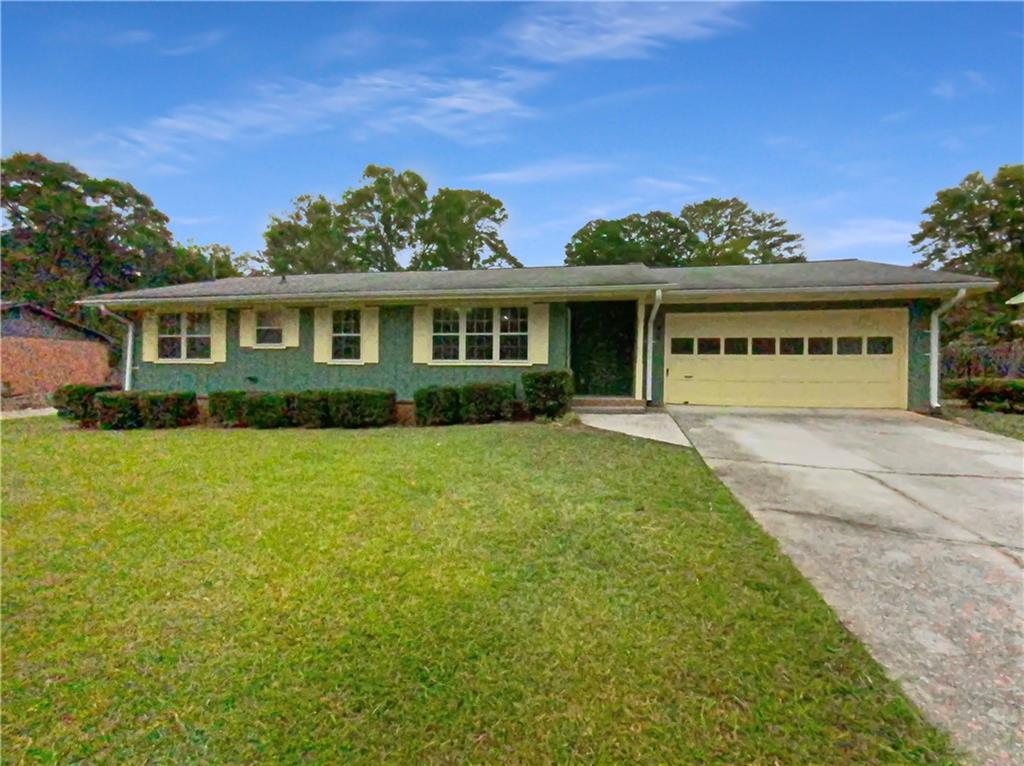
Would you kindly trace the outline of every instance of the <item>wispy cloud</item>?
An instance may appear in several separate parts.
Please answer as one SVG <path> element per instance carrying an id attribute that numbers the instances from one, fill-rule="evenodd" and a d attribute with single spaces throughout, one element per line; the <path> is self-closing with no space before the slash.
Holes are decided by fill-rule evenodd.
<path id="1" fill-rule="evenodd" d="M 246 97 L 229 102 L 186 104 L 140 126 L 121 129 L 97 137 L 96 142 L 126 164 L 146 162 L 179 165 L 194 159 L 196 154 L 210 145 L 335 129 L 346 130 L 358 138 L 413 127 L 465 142 L 476 143 L 498 139 L 509 120 L 531 117 L 532 110 L 521 102 L 519 95 L 537 85 L 544 77 L 526 70 L 503 69 L 489 77 L 473 78 L 436 76 L 407 71 L 385 70 L 329 83 L 294 80 L 268 82 L 252 88 Z"/>
<path id="2" fill-rule="evenodd" d="M 587 59 L 624 59 L 645 57 L 670 43 L 708 38 L 736 25 L 736 5 L 720 3 L 610 3 L 588 4 L 581 3 L 555 6 L 542 5 L 505 29 L 505 36 L 510 42 L 514 53 L 533 60 L 555 63 Z"/>
<path id="3" fill-rule="evenodd" d="M 668 194 L 673 195 L 685 194 L 696 190 L 692 184 L 677 180 L 653 177 L 649 176 L 644 176 L 633 179 L 631 185 L 637 192 L 656 195 Z"/>
<path id="4" fill-rule="evenodd" d="M 222 42 L 226 36 L 226 32 L 222 30 L 210 30 L 189 36 L 178 43 L 161 49 L 161 54 L 169 56 L 181 56 L 190 55 L 214 47 Z"/>
<path id="5" fill-rule="evenodd" d="M 559 159 L 525 165 L 517 168 L 468 176 L 470 181 L 479 182 L 521 184 L 554 181 L 599 173 L 614 169 L 614 165 L 606 162 L 580 161 Z"/>
<path id="6" fill-rule="evenodd" d="M 953 100 L 970 94 L 987 93 L 992 93 L 994 89 L 990 81 L 981 73 L 975 70 L 966 70 L 960 74 L 942 79 L 930 88 L 931 94 L 945 100 Z"/>
<path id="7" fill-rule="evenodd" d="M 884 114 L 878 121 L 883 124 L 898 124 L 906 122 L 912 116 L 912 112 L 908 110 L 900 110 Z"/>
<path id="8" fill-rule="evenodd" d="M 106 45 L 114 47 L 124 47 L 145 44 L 154 40 L 154 35 L 151 31 L 144 29 L 129 29 L 111 33 L 101 38 L 101 42 Z"/>
<path id="9" fill-rule="evenodd" d="M 907 245 L 916 228 L 914 222 L 884 218 L 848 219 L 831 228 L 807 236 L 808 252 L 814 255 L 824 254 L 861 247 L 884 245 Z"/>

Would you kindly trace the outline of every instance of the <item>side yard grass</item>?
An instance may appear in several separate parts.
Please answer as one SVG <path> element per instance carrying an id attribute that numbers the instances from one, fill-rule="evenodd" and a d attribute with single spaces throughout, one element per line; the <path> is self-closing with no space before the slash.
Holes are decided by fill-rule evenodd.
<path id="1" fill-rule="evenodd" d="M 256 431 L 80 432 L 47 418 L 3 424 L 3 761 L 12 763 L 695 764 L 948 764 L 956 761 L 946 737 L 927 723 L 693 452 L 613 434 L 536 424 L 364 431 Z"/>
<path id="2" fill-rule="evenodd" d="M 974 428 L 1024 441 L 1024 414 L 997 412 L 974 409 L 966 406 L 961 402 L 953 400 L 943 401 L 942 411 L 944 416 L 961 422 Z"/>

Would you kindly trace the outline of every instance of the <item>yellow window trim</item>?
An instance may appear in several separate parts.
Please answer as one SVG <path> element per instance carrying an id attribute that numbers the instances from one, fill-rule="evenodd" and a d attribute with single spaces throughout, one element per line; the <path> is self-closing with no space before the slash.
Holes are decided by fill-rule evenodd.
<path id="1" fill-rule="evenodd" d="M 314 308 L 314 363 L 336 366 L 358 366 L 379 363 L 379 307 L 360 304 L 332 304 Z M 348 360 L 332 359 L 333 312 L 337 310 L 358 310 L 360 314 L 360 359 Z"/>
<path id="2" fill-rule="evenodd" d="M 413 363 L 442 367 L 524 367 L 549 364 L 550 303 L 533 303 L 506 299 L 498 300 L 464 301 L 457 303 L 438 302 L 414 306 L 413 327 Z M 435 309 L 454 309 L 460 311 L 460 339 L 464 337 L 464 312 L 472 308 L 486 308 L 497 309 L 502 307 L 524 307 L 528 309 L 527 328 L 527 360 L 435 360 L 432 355 L 433 339 L 433 313 Z"/>
<path id="3" fill-rule="evenodd" d="M 208 365 L 226 362 L 226 309 L 206 309 L 184 308 L 178 310 L 156 310 L 144 313 L 142 321 L 142 356 L 145 363 L 163 364 Z M 210 359 L 194 359 L 188 358 L 166 359 L 158 357 L 158 315 L 163 314 L 181 314 L 184 313 L 210 313 Z"/>
<path id="4" fill-rule="evenodd" d="M 300 309 L 291 307 L 268 306 L 259 305 L 239 310 L 239 346 L 256 350 L 280 350 L 290 348 L 296 348 L 300 346 Z M 282 342 L 274 344 L 260 344 L 256 342 L 256 312 L 266 310 L 281 311 L 282 319 Z"/>

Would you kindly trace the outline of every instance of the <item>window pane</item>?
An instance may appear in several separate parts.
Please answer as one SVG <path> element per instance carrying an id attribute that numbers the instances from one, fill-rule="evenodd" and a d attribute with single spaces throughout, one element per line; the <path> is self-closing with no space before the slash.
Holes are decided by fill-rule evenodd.
<path id="1" fill-rule="evenodd" d="M 165 359 L 177 359 L 181 357 L 181 341 L 180 337 L 162 337 L 158 339 L 158 358 Z"/>
<path id="2" fill-rule="evenodd" d="M 258 311 L 256 314 L 256 328 L 279 328 L 283 327 L 283 318 L 280 312 L 276 311 Z"/>
<path id="3" fill-rule="evenodd" d="M 489 308 L 472 308 L 467 311 L 466 324 L 466 330 L 467 334 L 492 334 L 493 330 L 493 311 Z"/>
<path id="4" fill-rule="evenodd" d="M 697 350 L 698 354 L 720 354 L 721 350 L 721 338 L 699 338 L 697 342 Z"/>
<path id="5" fill-rule="evenodd" d="M 181 331 L 181 326 L 180 324 L 181 314 L 159 314 L 159 335 L 178 335 Z"/>
<path id="6" fill-rule="evenodd" d="M 210 313 L 186 313 L 187 327 L 187 334 L 198 336 L 210 336 Z"/>
<path id="7" fill-rule="evenodd" d="M 187 358 L 194 359 L 209 359 L 211 355 L 210 337 L 188 337 L 187 342 Z"/>
<path id="8" fill-rule="evenodd" d="M 517 334 L 513 335 L 504 335 L 500 336 L 499 345 L 499 356 L 501 360 L 524 360 L 528 359 L 528 335 L 524 334 Z"/>
<path id="9" fill-rule="evenodd" d="M 776 354 L 776 339 L 773 337 L 759 337 L 752 339 L 752 354 L 757 355 L 772 355 Z"/>
<path id="10" fill-rule="evenodd" d="M 458 335 L 433 335 L 432 358 L 436 360 L 459 360 L 459 339 Z"/>
<path id="11" fill-rule="evenodd" d="M 884 355 L 893 354 L 893 338 L 890 336 L 877 336 L 867 338 L 867 354 Z"/>
<path id="12" fill-rule="evenodd" d="M 360 311 L 357 309 L 334 310 L 332 321 L 332 334 L 341 334 L 358 335 L 360 332 Z"/>
<path id="13" fill-rule="evenodd" d="M 466 358 L 472 360 L 489 360 L 493 359 L 493 335 L 489 334 L 467 334 L 466 339 Z"/>
<path id="14" fill-rule="evenodd" d="M 433 332 L 436 334 L 450 333 L 455 334 L 459 332 L 459 315 L 457 310 L 453 309 L 434 309 L 433 316 Z"/>
<path id="15" fill-rule="evenodd" d="M 783 355 L 802 355 L 804 352 L 804 338 L 800 337 L 793 337 L 785 338 L 780 338 L 779 353 Z"/>
<path id="16" fill-rule="evenodd" d="M 694 338 L 671 338 L 671 354 L 675 355 L 680 354 L 693 354 L 694 348 Z"/>
<path id="17" fill-rule="evenodd" d="M 337 360 L 360 360 L 361 338 L 357 335 L 337 335 L 332 337 L 332 359 Z"/>
<path id="18" fill-rule="evenodd" d="M 279 345 L 283 343 L 283 331 L 280 329 L 259 327 L 256 331 L 256 345 Z"/>
<path id="19" fill-rule="evenodd" d="M 748 352 L 748 339 L 744 337 L 745 338 L 726 338 L 724 342 L 724 350 L 726 355 L 746 355 Z"/>
<path id="20" fill-rule="evenodd" d="M 832 355 L 833 351 L 833 339 L 830 337 L 813 337 L 808 339 L 808 353 L 811 355 Z"/>
<path id="21" fill-rule="evenodd" d="M 528 333 L 528 309 L 524 307 L 506 307 L 500 309 L 499 313 L 500 317 L 500 333 Z"/>
<path id="22" fill-rule="evenodd" d="M 861 337 L 839 337 L 837 340 L 837 351 L 839 355 L 858 355 L 862 353 L 863 341 Z"/>

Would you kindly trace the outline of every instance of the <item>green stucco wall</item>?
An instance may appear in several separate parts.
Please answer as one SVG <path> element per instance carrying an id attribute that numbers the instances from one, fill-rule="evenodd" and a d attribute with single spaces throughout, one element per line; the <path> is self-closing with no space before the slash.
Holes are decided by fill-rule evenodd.
<path id="1" fill-rule="evenodd" d="M 893 308 L 905 307 L 909 312 L 908 365 L 908 409 L 923 412 L 929 410 L 929 326 L 930 312 L 938 303 L 930 300 L 896 301 L 884 301 L 740 304 L 728 305 L 717 304 L 695 305 L 663 305 L 655 322 L 653 357 L 654 361 L 654 373 L 652 381 L 653 396 L 652 401 L 658 405 L 664 402 L 664 344 L 664 316 L 668 313 L 727 312 L 848 309 Z"/>
<path id="2" fill-rule="evenodd" d="M 543 366 L 432 366 L 412 363 L 412 306 L 386 306 L 380 308 L 379 363 L 358 366 L 317 364 L 313 362 L 313 308 L 302 309 L 300 313 L 300 347 L 286 349 L 258 350 L 239 347 L 239 311 L 227 311 L 227 360 L 220 364 L 155 364 L 141 361 L 141 322 L 136 322 L 135 363 L 133 390 L 194 391 L 201 395 L 220 390 L 289 391 L 354 387 L 392 388 L 401 402 L 411 400 L 416 389 L 430 385 L 456 385 L 472 382 L 517 382 L 526 370 L 561 369 L 567 367 L 568 329 L 565 303 L 550 305 L 549 324 L 549 363 Z"/>

